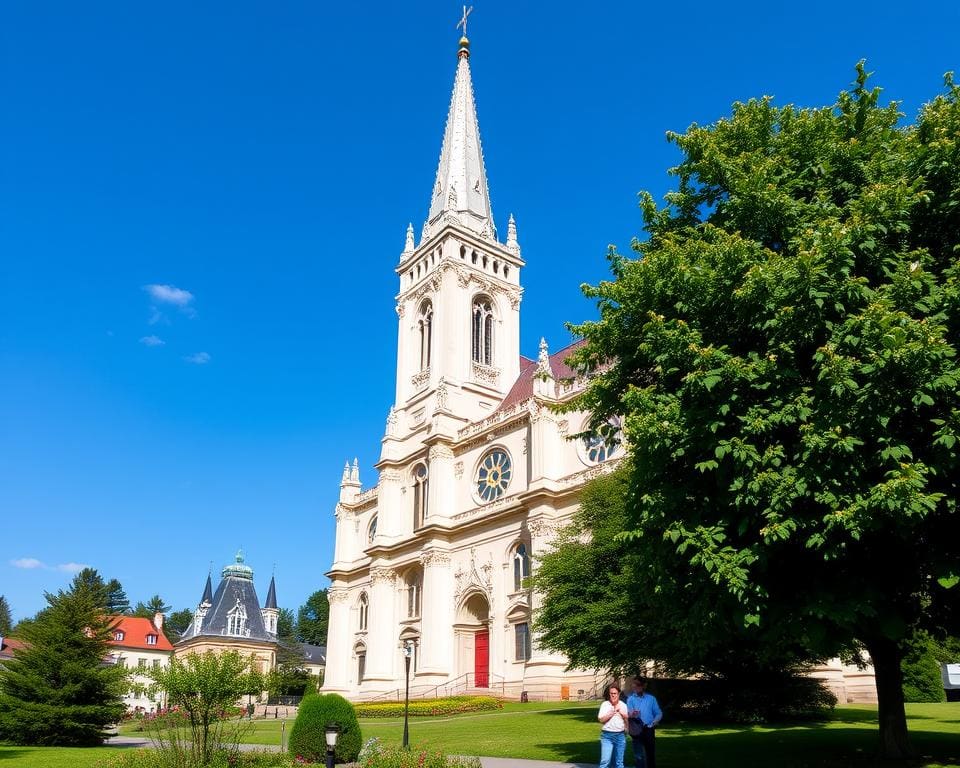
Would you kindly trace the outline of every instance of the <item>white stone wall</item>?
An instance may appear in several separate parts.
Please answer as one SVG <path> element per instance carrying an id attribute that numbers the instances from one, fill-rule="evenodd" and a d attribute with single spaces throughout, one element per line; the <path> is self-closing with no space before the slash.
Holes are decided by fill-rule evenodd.
<path id="1" fill-rule="evenodd" d="M 146 690 L 153 685 L 152 680 L 144 674 L 138 672 L 138 670 L 152 668 L 156 665 L 165 669 L 169 664 L 169 660 L 172 654 L 168 651 L 116 647 L 110 652 L 116 663 L 132 671 L 128 681 L 128 689 L 123 699 L 128 711 L 132 712 L 138 707 L 148 713 L 160 709 L 163 705 L 163 694 L 159 691 L 152 693 Z"/>

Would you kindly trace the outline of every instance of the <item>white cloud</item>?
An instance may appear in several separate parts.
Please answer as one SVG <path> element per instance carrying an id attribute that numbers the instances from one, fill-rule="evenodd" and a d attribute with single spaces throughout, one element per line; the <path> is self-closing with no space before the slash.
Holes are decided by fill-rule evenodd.
<path id="1" fill-rule="evenodd" d="M 206 352 L 198 352 L 187 356 L 183 359 L 190 363 L 198 365 L 203 365 L 207 363 L 211 360 L 210 354 Z"/>
<path id="2" fill-rule="evenodd" d="M 165 284 L 151 284 L 143 287 L 153 299 L 158 303 L 171 304 L 181 308 L 186 308 L 193 302 L 194 298 L 193 294 L 186 290 L 178 288 L 174 286 Z"/>
<path id="3" fill-rule="evenodd" d="M 77 573 L 85 568 L 89 567 L 88 565 L 79 563 L 69 562 L 55 566 L 57 570 L 68 573 Z"/>
<path id="4" fill-rule="evenodd" d="M 165 345 L 164 341 L 155 335 L 150 335 L 139 338 L 139 342 L 142 344 L 149 347 L 153 347 Z"/>
<path id="5" fill-rule="evenodd" d="M 15 568 L 28 569 L 45 568 L 46 567 L 42 561 L 34 558 L 20 558 L 10 561 L 10 562 Z"/>

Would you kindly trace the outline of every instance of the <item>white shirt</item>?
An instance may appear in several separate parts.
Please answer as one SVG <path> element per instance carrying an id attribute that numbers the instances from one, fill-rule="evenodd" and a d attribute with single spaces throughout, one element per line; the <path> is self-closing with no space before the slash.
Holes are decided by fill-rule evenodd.
<path id="1" fill-rule="evenodd" d="M 621 700 L 617 706 L 617 714 L 615 714 L 608 720 L 602 724 L 601 730 L 609 732 L 624 732 L 626 729 L 626 722 L 628 715 L 627 707 Z M 608 701 L 604 701 L 601 705 L 598 716 L 600 718 L 604 717 L 613 711 L 613 705 Z"/>

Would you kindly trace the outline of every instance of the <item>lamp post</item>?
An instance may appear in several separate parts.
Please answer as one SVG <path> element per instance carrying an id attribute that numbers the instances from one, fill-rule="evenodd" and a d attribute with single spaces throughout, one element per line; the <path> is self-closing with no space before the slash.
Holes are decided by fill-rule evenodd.
<path id="1" fill-rule="evenodd" d="M 404 749 L 409 749 L 409 744 L 408 711 L 409 707 L 409 687 L 410 667 L 413 650 L 413 641 L 407 640 L 404 644 L 403 651 L 405 666 L 405 696 L 403 736 L 402 745 Z"/>
<path id="2" fill-rule="evenodd" d="M 325 737 L 327 749 L 326 752 L 326 768 L 334 768 L 335 762 L 335 751 L 340 731 L 340 726 L 336 723 L 331 723 L 326 725 L 325 730 Z"/>

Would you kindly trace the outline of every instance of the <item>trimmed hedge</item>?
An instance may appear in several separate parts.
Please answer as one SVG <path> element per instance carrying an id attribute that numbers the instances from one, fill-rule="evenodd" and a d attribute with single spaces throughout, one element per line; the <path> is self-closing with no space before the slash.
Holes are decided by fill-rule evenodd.
<path id="1" fill-rule="evenodd" d="M 356 760 L 362 744 L 361 732 L 353 706 L 344 698 L 336 694 L 324 694 L 306 697 L 301 703 L 296 719 L 290 733 L 288 752 L 294 758 L 301 758 L 307 762 L 324 763 L 326 754 L 325 727 L 331 723 L 337 723 L 341 729 L 335 752 L 335 763 L 348 763 Z"/>
<path id="2" fill-rule="evenodd" d="M 412 700 L 409 704 L 409 715 L 419 717 L 439 716 L 482 711 L 496 710 L 502 708 L 502 702 L 494 697 L 484 696 L 455 696 L 432 700 Z M 371 703 L 361 703 L 356 706 L 356 715 L 361 718 L 387 718 L 402 717 L 404 712 L 404 702 Z"/>

